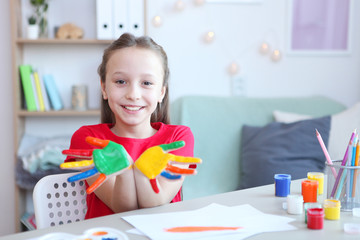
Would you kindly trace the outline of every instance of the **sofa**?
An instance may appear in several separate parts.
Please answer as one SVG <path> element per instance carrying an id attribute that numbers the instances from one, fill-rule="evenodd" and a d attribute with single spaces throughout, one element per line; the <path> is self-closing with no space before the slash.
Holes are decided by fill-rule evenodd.
<path id="1" fill-rule="evenodd" d="M 183 186 L 183 199 L 185 200 L 237 190 L 241 184 L 241 172 L 246 173 L 247 169 L 243 169 L 241 148 L 242 144 L 242 130 L 245 125 L 261 127 L 274 122 L 274 111 L 280 111 L 289 112 L 314 118 L 336 114 L 347 109 L 344 105 L 334 100 L 321 96 L 297 97 L 270 98 L 230 97 L 205 96 L 184 96 L 171 103 L 171 123 L 189 126 L 194 134 L 195 141 L 194 152 L 194 156 L 202 159 L 203 163 L 198 165 L 197 169 L 198 171 L 197 175 L 186 177 Z M 311 138 L 317 139 L 314 134 Z"/>

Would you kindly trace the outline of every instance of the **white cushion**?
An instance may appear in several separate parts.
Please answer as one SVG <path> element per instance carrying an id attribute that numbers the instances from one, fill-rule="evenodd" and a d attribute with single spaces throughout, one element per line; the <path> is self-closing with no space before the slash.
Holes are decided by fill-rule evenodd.
<path id="1" fill-rule="evenodd" d="M 332 160 L 342 160 L 349 142 L 350 137 L 355 128 L 360 130 L 360 102 L 342 112 L 332 115 L 329 140 L 328 147 L 329 154 Z M 273 114 L 275 121 L 289 123 L 304 120 L 312 117 L 308 115 L 303 115 L 295 113 L 284 112 L 276 110 Z M 316 137 L 315 132 L 314 128 L 314 137 Z"/>
<path id="2" fill-rule="evenodd" d="M 294 122 L 299 121 L 310 119 L 313 117 L 309 115 L 304 115 L 295 113 L 283 112 L 284 111 L 275 110 L 273 113 L 274 118 L 276 122 L 290 123 Z"/>

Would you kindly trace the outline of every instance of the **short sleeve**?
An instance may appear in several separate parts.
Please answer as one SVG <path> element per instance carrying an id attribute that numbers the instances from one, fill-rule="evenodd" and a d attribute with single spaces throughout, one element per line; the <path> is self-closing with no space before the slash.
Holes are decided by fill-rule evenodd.
<path id="1" fill-rule="evenodd" d="M 76 130 L 72 136 L 69 149 L 94 149 L 94 147 L 87 143 L 85 140 L 87 136 L 91 136 L 91 135 L 90 131 L 86 128 L 85 127 L 82 127 L 77 130 L 77 132 Z M 65 159 L 65 162 L 73 161 L 75 157 L 69 156 Z"/>

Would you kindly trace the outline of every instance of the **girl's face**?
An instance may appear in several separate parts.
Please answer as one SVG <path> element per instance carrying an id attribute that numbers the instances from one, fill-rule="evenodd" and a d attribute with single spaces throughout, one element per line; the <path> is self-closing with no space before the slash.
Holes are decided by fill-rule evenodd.
<path id="1" fill-rule="evenodd" d="M 109 105 L 115 116 L 116 120 L 116 124 L 122 123 L 126 126 L 142 126 L 146 127 L 150 126 L 150 121 L 151 115 L 155 110 L 158 103 L 162 101 L 166 90 L 163 84 L 163 71 L 162 62 L 159 56 L 151 50 L 133 47 L 128 47 L 122 49 L 116 50 L 111 56 L 108 61 L 106 68 L 107 69 L 105 83 L 101 83 L 103 98 L 108 100 Z"/>

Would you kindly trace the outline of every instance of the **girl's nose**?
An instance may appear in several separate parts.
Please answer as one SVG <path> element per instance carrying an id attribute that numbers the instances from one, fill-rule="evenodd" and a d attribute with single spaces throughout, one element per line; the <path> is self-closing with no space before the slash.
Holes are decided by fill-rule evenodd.
<path id="1" fill-rule="evenodd" d="M 126 98 L 132 100 L 136 100 L 140 99 L 141 95 L 141 92 L 138 86 L 134 85 L 131 85 L 128 89 L 127 93 Z"/>

